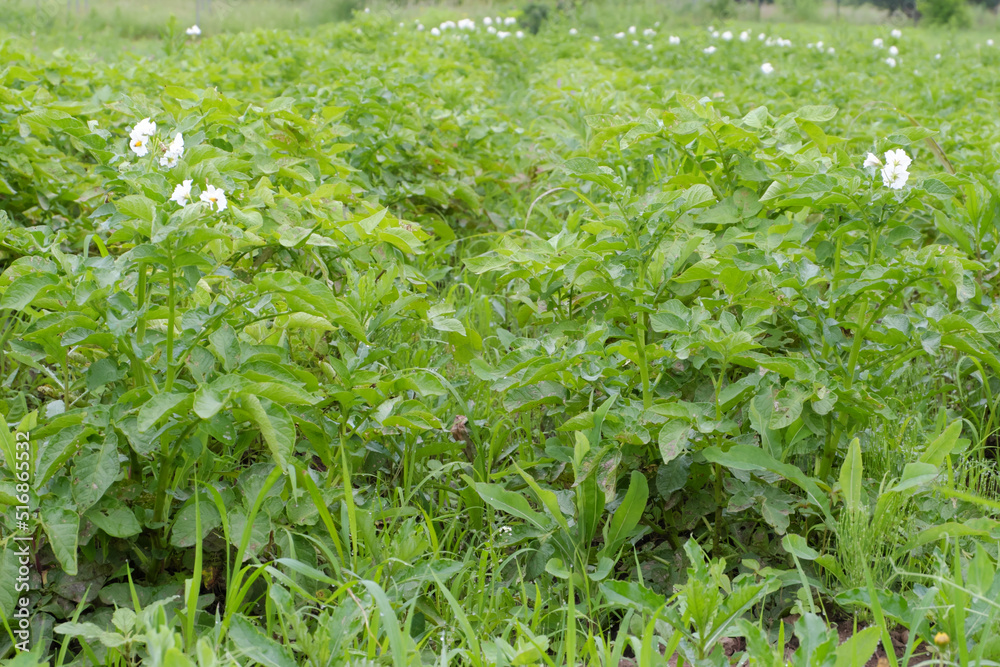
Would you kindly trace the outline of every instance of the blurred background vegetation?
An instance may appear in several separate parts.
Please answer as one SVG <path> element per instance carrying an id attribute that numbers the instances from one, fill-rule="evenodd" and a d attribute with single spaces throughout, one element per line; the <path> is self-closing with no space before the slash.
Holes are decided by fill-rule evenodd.
<path id="1" fill-rule="evenodd" d="M 431 23 L 438 13 L 455 12 L 475 18 L 488 15 L 513 15 L 545 21 L 570 20 L 581 29 L 599 31 L 613 14 L 615 21 L 646 25 L 659 21 L 686 25 L 728 20 L 775 23 L 827 21 L 835 20 L 850 24 L 889 24 L 900 27 L 922 23 L 954 29 L 971 28 L 990 31 L 997 30 L 997 0 L 751 0 L 637 0 L 613 4 L 607 0 L 527 0 L 520 2 L 492 2 L 488 0 L 445 0 L 441 2 L 401 0 L 0 0 L 0 30 L 36 39 L 41 48 L 60 46 L 68 35 L 96 50 L 128 47 L 107 38 L 130 41 L 157 40 L 197 23 L 205 33 L 236 32 L 261 28 L 293 29 L 349 19 L 356 11 L 387 11 L 406 21 L 422 15 Z M 54 34 L 63 41 L 52 42 Z M 177 18 L 172 28 L 171 17 Z"/>

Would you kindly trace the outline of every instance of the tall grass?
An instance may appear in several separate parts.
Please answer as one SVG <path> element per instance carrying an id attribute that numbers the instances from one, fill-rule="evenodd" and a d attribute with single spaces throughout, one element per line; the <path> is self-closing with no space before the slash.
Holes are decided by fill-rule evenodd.
<path id="1" fill-rule="evenodd" d="M 29 35 L 64 30 L 73 31 L 85 39 L 95 35 L 110 35 L 126 39 L 158 39 L 172 16 L 184 27 L 197 23 L 205 33 L 238 32 L 262 28 L 289 29 L 349 19 L 354 11 L 363 7 L 363 0 L 200 0 L 88 0 L 82 2 L 55 0 L 4 0 L 3 10 L 0 14 L 0 28 L 24 35 Z"/>

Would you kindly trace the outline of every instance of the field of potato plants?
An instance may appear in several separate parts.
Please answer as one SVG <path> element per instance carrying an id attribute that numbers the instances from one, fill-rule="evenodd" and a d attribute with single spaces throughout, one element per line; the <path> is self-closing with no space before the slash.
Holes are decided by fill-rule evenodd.
<path id="1" fill-rule="evenodd" d="M 148 55 L 84 56 L 69 48 L 46 54 L 25 34 L 0 34 L 0 480 L 0 656 L 8 665 L 198 667 L 389 665 L 712 666 L 994 665 L 1000 663 L 1000 121 L 996 80 L 1000 51 L 985 35 L 875 26 L 718 23 L 712 26 L 618 25 L 610 9 L 601 33 L 554 14 L 539 28 L 534 14 L 401 16 L 373 10 L 340 24 L 231 34 L 176 28 Z"/>

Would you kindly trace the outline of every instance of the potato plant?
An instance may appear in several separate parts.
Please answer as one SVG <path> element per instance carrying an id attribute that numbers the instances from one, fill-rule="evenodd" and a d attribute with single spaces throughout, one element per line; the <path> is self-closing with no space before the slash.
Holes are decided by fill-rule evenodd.
<path id="1" fill-rule="evenodd" d="M 30 542 L 30 648 L 16 632 L 19 595 L 0 584 L 1 653 L 18 665 L 73 665 L 666 664 L 676 656 L 694 664 L 863 664 L 880 649 L 888 660 L 1000 661 L 998 403 L 1000 365 L 998 136 L 990 74 L 1000 55 L 974 35 L 832 25 L 618 26 L 611 12 L 597 35 L 571 15 L 554 16 L 534 34 L 514 16 L 407 20 L 374 10 L 342 24 L 217 35 L 172 29 L 153 58 L 34 55 L 22 36 L 0 34 L 0 408 L 2 581 L 18 577 L 20 538 Z M 853 637 L 842 644 L 833 626 L 847 620 Z"/>

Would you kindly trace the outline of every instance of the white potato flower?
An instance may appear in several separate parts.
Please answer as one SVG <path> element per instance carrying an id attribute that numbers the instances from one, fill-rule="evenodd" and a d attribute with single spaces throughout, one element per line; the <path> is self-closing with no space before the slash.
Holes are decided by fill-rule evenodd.
<path id="1" fill-rule="evenodd" d="M 719 38 L 720 36 L 720 35 L 719 31 L 712 31 L 711 36 L 714 38 Z"/>
<path id="2" fill-rule="evenodd" d="M 879 38 L 875 38 L 872 43 L 875 48 L 883 48 L 884 44 L 884 43 L 883 39 Z"/>
<path id="3" fill-rule="evenodd" d="M 774 67 L 768 62 L 764 62 L 760 67 L 763 74 L 768 75 L 774 72 Z"/>
<path id="4" fill-rule="evenodd" d="M 653 45 L 651 44 L 647 44 L 645 48 L 650 51 L 653 51 L 654 49 Z"/>
<path id="5" fill-rule="evenodd" d="M 939 53 L 937 53 L 934 58 L 936 59 L 934 60 L 941 60 L 941 54 Z"/>
<path id="6" fill-rule="evenodd" d="M 431 29 L 430 33 L 434 36 L 440 36 L 441 32 L 439 28 L 435 27 Z"/>
<path id="7" fill-rule="evenodd" d="M 749 41 L 750 41 L 750 35 L 749 31 L 742 31 L 739 37 L 740 41 L 745 43 Z"/>
<path id="8" fill-rule="evenodd" d="M 882 163 L 877 156 L 869 152 L 867 155 L 863 166 L 866 168 L 881 167 Z"/>
<path id="9" fill-rule="evenodd" d="M 484 25 L 488 26 L 492 24 L 492 20 L 490 17 L 486 17 L 482 20 Z"/>
<path id="10" fill-rule="evenodd" d="M 831 55 L 835 54 L 835 49 L 834 47 L 830 47 L 827 49 L 827 53 Z"/>
<path id="11" fill-rule="evenodd" d="M 497 32 L 497 36 L 500 40 L 505 39 L 511 35 L 511 33 L 506 31 L 499 31 Z"/>
<path id="12" fill-rule="evenodd" d="M 139 157 L 143 157 L 147 155 L 149 151 L 149 145 L 150 137 L 143 135 L 139 135 L 130 137 L 130 149 Z"/>
<path id="13" fill-rule="evenodd" d="M 487 27 L 487 32 L 490 34 L 495 34 L 497 33 L 497 29 L 491 25 Z"/>
<path id="14" fill-rule="evenodd" d="M 417 30 L 419 31 L 423 31 L 425 28 L 422 24 L 418 24 L 417 26 Z"/>
<path id="15" fill-rule="evenodd" d="M 709 55 L 714 54 L 716 50 L 716 46 L 710 46 L 703 49 L 704 53 Z"/>
<path id="16" fill-rule="evenodd" d="M 721 34 L 721 38 L 725 41 L 731 41 L 733 38 L 733 34 L 731 31 L 727 30 Z"/>
<path id="17" fill-rule="evenodd" d="M 160 160 L 160 165 L 170 168 L 175 167 L 183 153 L 184 147 L 184 141 L 181 133 L 177 133 L 174 139 L 167 148 L 165 155 Z"/>
<path id="18" fill-rule="evenodd" d="M 902 33 L 901 30 L 897 29 L 893 29 L 890 34 L 893 38 L 897 38 L 897 39 L 902 37 Z"/>
<path id="19" fill-rule="evenodd" d="M 992 39 L 987 39 L 986 41 L 986 45 L 991 47 L 994 46 L 994 40 Z"/>
<path id="20" fill-rule="evenodd" d="M 131 129 L 129 145 L 131 150 L 139 157 L 143 157 L 148 154 L 150 138 L 156 131 L 156 123 L 148 118 L 144 118 Z"/>
<path id="21" fill-rule="evenodd" d="M 625 37 L 625 33 L 623 32 L 617 32 L 619 33 L 615 33 L 614 36 L 617 39 L 622 39 Z"/>
<path id="22" fill-rule="evenodd" d="M 678 45 L 682 42 L 681 41 L 680 37 L 678 36 L 671 35 L 668 40 L 669 44 L 674 45 Z"/>
<path id="23" fill-rule="evenodd" d="M 647 38 L 650 38 L 656 35 L 656 31 L 652 28 L 648 28 L 643 30 L 643 36 Z"/>
<path id="24" fill-rule="evenodd" d="M 223 190 L 206 183 L 206 189 L 200 195 L 200 200 L 209 204 L 210 207 L 220 212 L 226 209 L 228 204 L 226 196 Z"/>
<path id="25" fill-rule="evenodd" d="M 170 199 L 170 201 L 174 201 L 182 207 L 186 206 L 191 197 L 192 180 L 188 179 L 177 185 L 174 190 Z"/>
<path id="26" fill-rule="evenodd" d="M 569 35 L 571 36 L 575 36 L 578 35 L 578 30 L 575 28 L 571 28 L 569 31 Z"/>
<path id="27" fill-rule="evenodd" d="M 198 25 L 194 24 L 185 31 L 188 36 L 196 37 L 201 35 L 202 32 Z"/>
<path id="28" fill-rule="evenodd" d="M 504 25 L 507 26 L 514 25 L 517 21 L 518 20 L 514 17 L 506 17 L 504 20 Z"/>
<path id="29" fill-rule="evenodd" d="M 600 42 L 600 37 L 596 35 L 595 34 L 592 38 L 592 41 L 596 42 Z"/>
<path id="30" fill-rule="evenodd" d="M 522 39 L 524 36 L 524 32 L 519 30 L 515 32 L 515 37 L 519 39 Z"/>
<path id="31" fill-rule="evenodd" d="M 889 50 L 888 51 L 891 57 L 892 56 L 897 56 L 899 52 L 898 48 L 895 46 L 890 46 Z"/>
<path id="32" fill-rule="evenodd" d="M 148 117 L 141 120 L 140 122 L 136 124 L 131 132 L 132 135 L 143 135 L 150 136 L 156 133 L 157 127 L 155 121 L 151 121 Z"/>
<path id="33" fill-rule="evenodd" d="M 900 189 L 904 187 L 909 177 L 908 167 L 911 163 L 911 158 L 907 155 L 903 149 L 889 150 L 885 155 L 885 164 L 881 172 L 884 185 L 892 189 Z"/>
<path id="34" fill-rule="evenodd" d="M 636 26 L 630 26 L 627 31 L 629 35 L 635 35 L 637 30 Z"/>
<path id="35" fill-rule="evenodd" d="M 639 41 L 635 40 L 632 40 L 632 45 L 636 47 L 640 45 Z"/>
<path id="36" fill-rule="evenodd" d="M 897 63 L 897 62 L 894 57 L 889 57 L 885 59 L 885 63 L 891 68 L 892 68 L 896 67 Z"/>
<path id="37" fill-rule="evenodd" d="M 763 41 L 766 39 L 766 35 L 763 33 L 759 33 L 757 37 L 758 41 Z"/>

